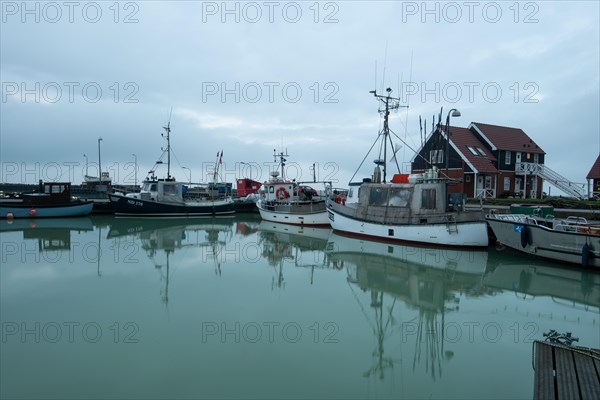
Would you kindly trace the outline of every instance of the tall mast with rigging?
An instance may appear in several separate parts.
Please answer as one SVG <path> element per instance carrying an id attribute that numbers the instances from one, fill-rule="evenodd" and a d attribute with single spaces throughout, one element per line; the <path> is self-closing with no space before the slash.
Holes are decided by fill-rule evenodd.
<path id="1" fill-rule="evenodd" d="M 386 183 L 387 169 L 387 144 L 388 140 L 391 142 L 389 124 L 389 115 L 391 110 L 397 110 L 402 107 L 406 108 L 409 107 L 400 105 L 400 99 L 391 96 L 392 89 L 388 87 L 386 90 L 387 95 L 383 95 L 377 94 L 376 90 L 370 91 L 380 103 L 378 111 L 384 118 L 383 130 L 379 133 L 383 135 L 383 145 L 384 155 L 383 160 L 376 160 L 376 164 L 383 164 L 383 183 Z"/>
<path id="2" fill-rule="evenodd" d="M 284 170 L 285 164 L 287 160 L 285 157 L 288 157 L 287 150 L 286 150 L 285 154 L 282 150 L 279 154 L 276 153 L 276 149 L 274 149 L 274 162 L 277 163 L 279 157 L 279 163 L 281 167 L 281 179 L 285 181 Z"/>
<path id="3" fill-rule="evenodd" d="M 167 153 L 167 180 L 171 179 L 170 172 L 170 131 L 171 133 L 170 124 L 170 120 L 169 120 L 166 127 L 163 127 L 166 133 L 167 147 L 166 151 Z M 165 134 L 161 134 L 161 136 L 165 137 Z"/>

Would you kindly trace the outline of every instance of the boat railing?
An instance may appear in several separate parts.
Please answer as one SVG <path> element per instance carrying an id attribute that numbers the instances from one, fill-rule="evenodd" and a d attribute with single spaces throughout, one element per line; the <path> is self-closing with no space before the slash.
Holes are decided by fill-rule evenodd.
<path id="1" fill-rule="evenodd" d="M 533 217 L 527 216 L 525 216 L 525 222 L 534 225 L 538 225 L 538 219 Z"/>
<path id="2" fill-rule="evenodd" d="M 587 225 L 588 223 L 587 219 L 583 217 L 570 216 L 565 220 L 569 223 L 583 224 Z"/>
<path id="3" fill-rule="evenodd" d="M 272 211 L 276 211 L 280 212 L 289 213 L 294 211 L 298 211 L 299 208 L 301 208 L 303 212 L 309 212 L 309 213 L 322 211 L 324 200 L 317 201 L 310 201 L 284 202 L 271 201 L 263 202 L 262 206 L 265 210 Z"/>
<path id="4" fill-rule="evenodd" d="M 600 225 L 594 225 L 589 223 L 585 218 L 581 217 L 573 217 L 575 216 L 564 219 L 554 219 L 554 230 L 567 232 L 584 233 L 598 235 L 600 235 Z"/>
<path id="5" fill-rule="evenodd" d="M 523 223 L 526 221 L 527 216 L 523 214 L 491 214 L 493 217 L 499 220 L 512 221 L 512 222 Z"/>

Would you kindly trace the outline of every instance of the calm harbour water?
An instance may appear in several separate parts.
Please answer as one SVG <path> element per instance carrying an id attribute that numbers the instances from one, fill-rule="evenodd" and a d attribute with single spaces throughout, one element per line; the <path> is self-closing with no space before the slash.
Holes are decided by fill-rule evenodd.
<path id="1" fill-rule="evenodd" d="M 583 346 L 600 347 L 600 274 L 494 249 L 464 251 L 416 247 L 354 239 L 332 233 L 329 229 L 301 228 L 262 222 L 255 215 L 208 219 L 148 219 L 96 217 L 74 219 L 1 221 L 0 314 L 1 325 L 0 398 L 497 398 L 532 398 L 533 391 L 532 342 L 550 329 L 573 332 Z"/>

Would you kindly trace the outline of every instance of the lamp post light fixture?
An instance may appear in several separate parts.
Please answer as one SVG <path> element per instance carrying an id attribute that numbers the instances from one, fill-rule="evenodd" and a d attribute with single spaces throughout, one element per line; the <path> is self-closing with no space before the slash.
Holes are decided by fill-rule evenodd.
<path id="1" fill-rule="evenodd" d="M 182 169 L 190 171 L 189 172 L 189 185 L 191 185 L 191 169 L 190 169 L 187 167 L 181 167 Z"/>
<path id="2" fill-rule="evenodd" d="M 99 184 L 103 183 L 102 182 L 102 178 L 101 163 L 101 158 L 100 143 L 103 139 L 101 137 L 99 138 L 98 139 L 98 155 L 99 165 L 98 169 L 99 175 L 98 174 Z"/>
<path id="3" fill-rule="evenodd" d="M 87 178 L 88 174 L 88 158 L 86 154 L 83 154 L 83 156 L 85 159 L 85 175 Z"/>
<path id="4" fill-rule="evenodd" d="M 449 164 L 449 148 L 450 126 L 450 117 L 460 117 L 461 115 L 460 111 L 458 109 L 454 108 L 448 111 L 446 122 L 446 138 L 445 161 L 445 172 L 446 178 L 449 178 L 448 174 Z"/>
<path id="5" fill-rule="evenodd" d="M 137 158 L 136 154 L 132 154 L 132 155 L 134 158 L 134 187 L 138 188 L 137 187 L 137 169 L 138 171 L 137 162 Z"/>

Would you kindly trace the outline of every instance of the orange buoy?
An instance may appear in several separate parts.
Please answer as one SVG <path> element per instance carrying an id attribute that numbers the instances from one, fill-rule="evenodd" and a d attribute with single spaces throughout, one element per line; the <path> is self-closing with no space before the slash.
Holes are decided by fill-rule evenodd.
<path id="1" fill-rule="evenodd" d="M 30 217 L 31 216 L 35 216 L 37 212 L 35 209 L 31 209 L 29 212 Z"/>

